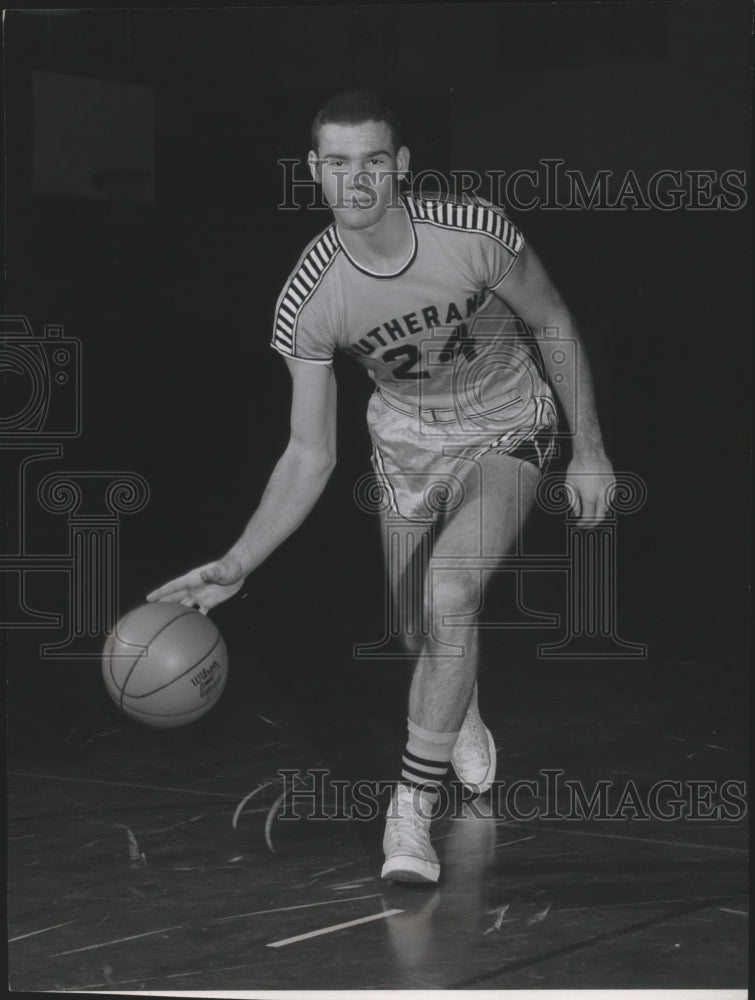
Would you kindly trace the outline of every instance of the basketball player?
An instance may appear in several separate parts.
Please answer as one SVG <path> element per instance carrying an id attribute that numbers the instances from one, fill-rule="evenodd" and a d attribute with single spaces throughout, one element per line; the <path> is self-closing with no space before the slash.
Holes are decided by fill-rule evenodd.
<path id="1" fill-rule="evenodd" d="M 480 719 L 476 687 L 478 636 L 473 622 L 496 562 L 512 549 L 553 448 L 556 413 L 549 377 L 557 390 L 572 436 L 572 455 L 566 477 L 575 514 L 589 522 L 603 519 L 613 473 L 601 439 L 589 370 L 581 348 L 573 371 L 562 371 L 550 352 L 533 349 L 533 339 L 555 329 L 563 343 L 580 346 L 574 320 L 531 247 L 500 211 L 490 206 L 415 199 L 398 191 L 410 163 L 396 117 L 374 94 L 351 90 L 329 99 L 314 119 L 309 165 L 333 213 L 334 222 L 306 248 L 277 302 L 273 345 L 287 363 L 293 385 L 289 442 L 244 533 L 220 560 L 200 567 L 154 591 L 147 599 L 178 601 L 205 612 L 238 592 L 244 581 L 304 520 L 321 494 L 335 463 L 336 387 L 332 364 L 335 349 L 342 349 L 364 366 L 376 385 L 368 409 L 374 468 L 388 500 L 385 517 L 424 527 L 435 521 L 434 542 L 420 607 L 404 606 L 408 640 L 417 656 L 408 703 L 408 736 L 401 774 L 386 821 L 384 879 L 437 883 L 440 864 L 428 836 L 432 809 L 450 762 L 462 782 L 481 792 L 491 787 L 496 767 L 494 739 Z M 407 551 L 386 558 L 394 594 L 402 594 L 401 580 L 413 560 L 410 545 Z M 469 563 L 474 555 L 486 557 L 481 568 Z"/>

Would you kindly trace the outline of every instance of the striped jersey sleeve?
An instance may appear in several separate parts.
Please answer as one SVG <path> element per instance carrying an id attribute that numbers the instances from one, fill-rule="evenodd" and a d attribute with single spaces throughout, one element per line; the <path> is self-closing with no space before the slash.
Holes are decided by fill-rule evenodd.
<path id="1" fill-rule="evenodd" d="M 524 246 L 524 239 L 520 231 L 505 216 L 501 209 L 486 202 L 467 200 L 463 203 L 448 201 L 436 201 L 408 198 L 407 203 L 410 213 L 417 222 L 426 222 L 442 228 L 467 233 L 468 261 L 475 279 L 480 286 L 492 290 L 501 284 L 515 263 Z"/>
<path id="2" fill-rule="evenodd" d="M 276 308 L 271 346 L 283 355 L 312 363 L 331 364 L 335 349 L 337 328 L 334 319 L 335 305 L 327 276 L 339 250 L 332 225 L 310 243 L 302 255 L 279 296 Z"/>

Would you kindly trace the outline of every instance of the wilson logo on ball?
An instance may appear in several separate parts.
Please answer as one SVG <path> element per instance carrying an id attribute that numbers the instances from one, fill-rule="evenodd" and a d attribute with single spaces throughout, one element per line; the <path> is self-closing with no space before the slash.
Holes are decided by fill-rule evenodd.
<path id="1" fill-rule="evenodd" d="M 160 728 L 177 727 L 193 721 L 207 712 L 222 694 L 227 678 L 227 652 L 223 639 L 214 623 L 204 615 L 176 603 L 158 602 L 139 607 L 122 618 L 106 641 L 102 663 L 103 678 L 109 695 L 125 714 L 145 724 Z"/>

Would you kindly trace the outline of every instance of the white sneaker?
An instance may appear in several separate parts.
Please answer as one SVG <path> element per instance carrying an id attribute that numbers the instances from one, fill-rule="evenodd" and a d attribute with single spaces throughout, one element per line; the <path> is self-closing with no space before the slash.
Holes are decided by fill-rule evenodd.
<path id="1" fill-rule="evenodd" d="M 495 744 L 491 733 L 478 716 L 469 710 L 466 715 L 451 757 L 451 763 L 460 781 L 480 794 L 489 790 L 495 777 L 497 762 Z"/>
<path id="2" fill-rule="evenodd" d="M 381 872 L 381 878 L 397 881 L 438 883 L 440 867 L 437 855 L 431 844 L 429 835 L 430 809 L 426 798 L 409 786 L 399 784 L 394 794 L 387 818 L 383 844 L 386 859 Z"/>

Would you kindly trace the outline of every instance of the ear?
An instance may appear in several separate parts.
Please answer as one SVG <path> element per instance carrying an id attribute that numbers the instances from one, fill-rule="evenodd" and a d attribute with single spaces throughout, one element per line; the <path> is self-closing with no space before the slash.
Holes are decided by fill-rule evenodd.
<path id="1" fill-rule="evenodd" d="M 307 160 L 312 178 L 319 184 L 321 180 L 321 171 L 320 164 L 316 152 L 310 149 Z"/>
<path id="2" fill-rule="evenodd" d="M 401 146 L 396 155 L 397 178 L 403 180 L 409 168 L 410 156 L 409 149 L 405 146 Z"/>

